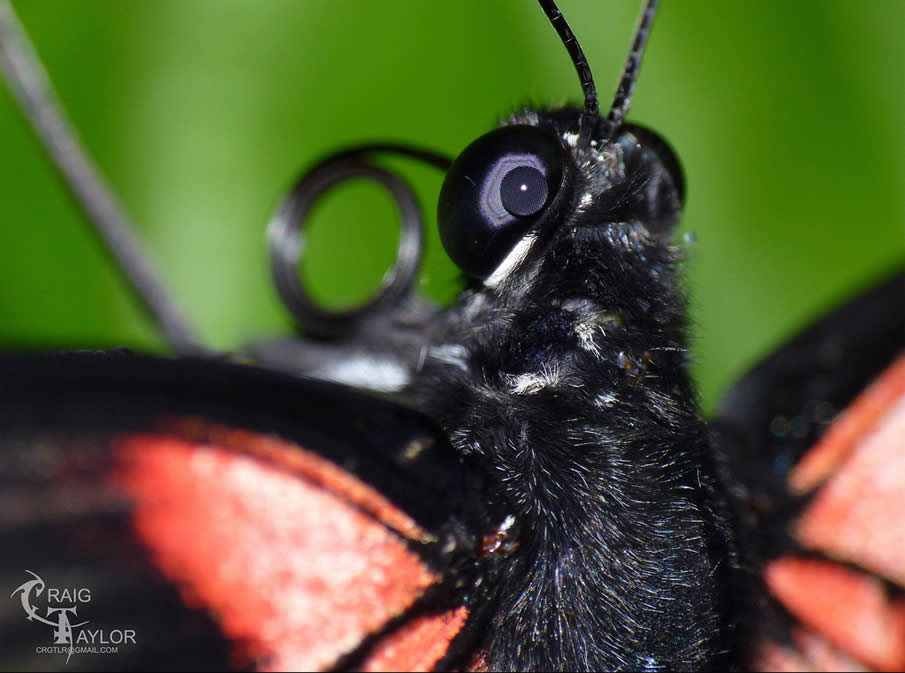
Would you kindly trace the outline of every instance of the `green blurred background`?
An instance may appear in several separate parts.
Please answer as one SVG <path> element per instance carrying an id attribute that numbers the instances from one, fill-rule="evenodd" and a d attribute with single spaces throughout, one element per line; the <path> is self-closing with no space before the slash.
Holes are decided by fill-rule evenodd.
<path id="1" fill-rule="evenodd" d="M 16 4 L 83 139 L 141 229 L 140 235 L 173 291 L 211 344 L 231 350 L 253 338 L 286 333 L 292 327 L 271 288 L 262 234 L 271 211 L 297 172 L 327 151 L 364 140 L 391 139 L 426 145 L 454 154 L 518 104 L 579 100 L 578 82 L 563 48 L 531 0 L 431 2 L 303 0 L 43 0 Z M 905 259 L 905 7 L 901 0 L 736 2 L 663 2 L 630 117 L 663 133 L 682 157 L 689 188 L 683 230 L 698 235 L 687 266 L 696 332 L 695 366 L 706 405 L 751 362 L 827 307 Z M 60 186 L 6 90 L 0 86 L 0 348 L 124 344 L 152 350 L 163 347 Z M 393 205 L 376 187 L 357 185 L 332 195 L 319 211 L 308 273 L 320 296 L 343 302 L 365 293 L 393 257 L 396 227 Z M 616 84 L 638 9 L 636 1 L 562 0 L 561 7 L 587 52 L 604 101 Z M 428 214 L 429 248 L 422 284 L 427 295 L 446 301 L 460 287 L 456 269 L 446 260 L 432 227 L 440 175 L 417 167 L 409 171 Z"/>

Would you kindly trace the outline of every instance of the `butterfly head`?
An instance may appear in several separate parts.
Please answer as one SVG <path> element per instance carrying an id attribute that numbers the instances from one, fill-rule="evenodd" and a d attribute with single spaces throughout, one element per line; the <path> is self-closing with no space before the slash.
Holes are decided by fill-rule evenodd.
<path id="1" fill-rule="evenodd" d="M 534 266 L 554 241 L 582 228 L 602 228 L 617 224 L 630 224 L 639 237 L 661 241 L 668 239 L 678 221 L 684 198 L 684 182 L 677 156 L 662 138 L 645 127 L 622 123 L 611 137 L 606 135 L 606 119 L 599 119 L 587 147 L 580 146 L 583 112 L 572 107 L 542 112 L 530 110 L 514 115 L 507 123 L 472 142 L 453 163 L 441 188 L 438 215 L 441 238 L 449 256 L 466 274 L 493 288 L 519 270 Z"/>
<path id="2" fill-rule="evenodd" d="M 677 156 L 662 138 L 645 127 L 624 123 L 657 4 L 656 0 L 649 2 L 643 12 L 611 107 L 605 117 L 599 114 L 596 90 L 587 60 L 567 23 L 552 0 L 540 0 L 541 5 L 569 52 L 580 79 L 584 95 L 584 108 L 566 108 L 543 111 L 526 110 L 470 144 L 451 165 L 441 190 L 438 212 L 441 239 L 450 258 L 469 276 L 494 289 L 510 277 L 523 286 L 519 271 L 531 272 L 557 239 L 572 236 L 575 229 L 629 225 L 635 238 L 663 242 L 670 236 L 678 219 L 684 199 L 684 182 Z"/>

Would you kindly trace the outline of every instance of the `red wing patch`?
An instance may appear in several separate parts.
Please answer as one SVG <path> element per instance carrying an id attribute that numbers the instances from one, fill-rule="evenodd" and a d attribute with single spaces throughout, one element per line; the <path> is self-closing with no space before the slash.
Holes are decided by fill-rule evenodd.
<path id="1" fill-rule="evenodd" d="M 764 578 L 770 591 L 805 627 L 792 635 L 798 649 L 797 653 L 773 643 L 762 648 L 758 657 L 761 666 L 769 668 L 798 667 L 797 661 L 811 670 L 837 670 L 851 662 L 881 670 L 905 669 L 905 600 L 900 596 L 905 588 L 905 356 L 900 358 L 858 398 L 789 476 L 790 489 L 795 492 L 817 491 L 805 512 L 791 524 L 790 534 L 805 549 L 825 558 L 783 557 L 767 565 Z"/>
<path id="2" fill-rule="evenodd" d="M 467 611 L 463 606 L 442 615 L 417 618 L 379 643 L 364 666 L 364 671 L 385 671 L 430 670 L 446 653 L 452 639 L 464 625 L 467 618 Z"/>
<path id="3" fill-rule="evenodd" d="M 880 420 L 877 426 L 860 444 L 857 450 L 819 492 L 796 527 L 796 537 L 806 547 L 822 551 L 835 558 L 854 563 L 905 587 L 905 394 Z"/>
<path id="4" fill-rule="evenodd" d="M 134 527 L 164 575 L 180 587 L 186 601 L 207 608 L 236 646 L 236 663 L 272 669 L 318 670 L 331 666 L 394 617 L 401 615 L 428 587 L 440 580 L 405 543 L 430 539 L 427 533 L 370 487 L 321 458 L 285 441 L 216 428 L 207 443 L 173 435 L 138 435 L 121 439 L 115 447 L 114 482 L 134 500 Z M 435 642 L 448 643 L 464 623 L 465 611 L 415 620 L 378 649 L 368 664 L 373 670 L 428 669 L 442 657 L 446 648 L 423 647 L 425 633 Z"/>
<path id="5" fill-rule="evenodd" d="M 818 559 L 802 559 L 785 557 L 770 564 L 766 569 L 765 580 L 772 594 L 781 600 L 788 610 L 816 633 L 821 634 L 850 654 L 853 658 L 879 670 L 901 670 L 905 664 L 905 600 L 891 600 L 882 582 L 874 577 L 854 571 L 839 564 Z"/>
<path id="6" fill-rule="evenodd" d="M 810 492 L 839 470 L 844 460 L 854 451 L 863 437 L 871 432 L 878 420 L 894 406 L 895 401 L 905 396 L 905 355 L 902 355 L 858 397 L 825 434 L 815 447 L 802 458 L 788 476 L 791 489 L 799 493 Z"/>

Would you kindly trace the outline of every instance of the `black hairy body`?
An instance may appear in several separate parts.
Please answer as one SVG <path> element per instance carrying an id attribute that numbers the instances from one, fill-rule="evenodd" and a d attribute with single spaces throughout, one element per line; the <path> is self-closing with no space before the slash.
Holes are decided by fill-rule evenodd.
<path id="1" fill-rule="evenodd" d="M 427 358 L 406 395 L 447 430 L 457 450 L 480 470 L 497 519 L 512 515 L 515 553 L 488 560 L 496 577 L 483 645 L 490 669 L 534 670 L 555 664 L 560 669 L 701 669 L 717 665 L 731 629 L 726 593 L 734 562 L 734 544 L 703 422 L 687 371 L 685 306 L 677 248 L 668 241 L 672 223 L 651 222 L 651 202 L 662 210 L 663 190 L 677 190 L 661 161 L 629 131 L 583 156 L 572 155 L 576 183 L 554 226 L 538 227 L 529 251 L 492 285 L 475 286 L 436 323 Z M 518 115 L 511 122 L 551 128 L 567 147 L 577 132 L 578 111 Z M 678 211 L 679 195 L 669 194 Z"/>

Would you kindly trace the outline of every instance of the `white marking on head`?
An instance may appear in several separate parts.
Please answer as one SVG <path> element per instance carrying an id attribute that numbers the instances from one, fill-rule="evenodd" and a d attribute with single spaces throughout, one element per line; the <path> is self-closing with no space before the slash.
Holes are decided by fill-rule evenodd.
<path id="1" fill-rule="evenodd" d="M 577 147 L 577 141 L 580 134 L 568 132 L 564 132 L 562 136 L 565 143 L 573 148 Z"/>
<path id="2" fill-rule="evenodd" d="M 383 392 L 392 392 L 400 390 L 411 381 L 411 373 L 408 368 L 398 361 L 390 359 L 385 356 L 379 357 L 368 355 L 354 355 L 340 360 L 328 361 L 321 367 L 309 373 L 313 377 L 363 388 Z"/>
<path id="3" fill-rule="evenodd" d="M 527 234 L 518 242 L 488 278 L 484 281 L 485 287 L 495 288 L 516 269 L 527 256 L 537 239 L 534 234 Z"/>

